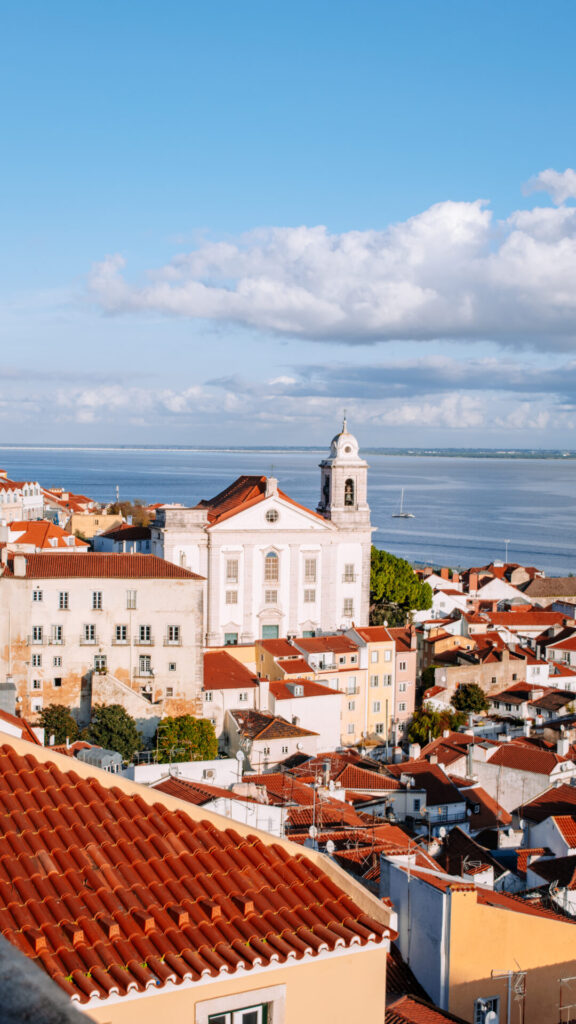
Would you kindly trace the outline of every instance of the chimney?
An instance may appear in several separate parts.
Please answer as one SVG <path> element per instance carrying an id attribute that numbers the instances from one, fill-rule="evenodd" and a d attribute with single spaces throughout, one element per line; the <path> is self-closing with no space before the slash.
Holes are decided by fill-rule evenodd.
<path id="1" fill-rule="evenodd" d="M 27 560 L 25 556 L 21 554 L 15 554 L 13 560 L 13 573 L 14 577 L 23 578 L 26 576 L 26 572 Z"/>
<path id="2" fill-rule="evenodd" d="M 466 756 L 466 770 L 467 778 L 470 779 L 474 777 L 474 773 L 473 766 L 475 747 L 474 743 L 469 743 Z"/>
<path id="3" fill-rule="evenodd" d="M 438 764 L 438 757 L 437 753 L 431 753 L 428 759 L 429 764 L 434 765 L 434 764 Z"/>
<path id="4" fill-rule="evenodd" d="M 469 592 L 476 592 L 478 588 L 478 573 L 470 573 L 468 580 L 468 586 Z"/>
<path id="5" fill-rule="evenodd" d="M 410 650 L 416 650 L 417 646 L 417 637 L 416 628 L 414 624 L 412 623 L 409 628 L 410 636 Z"/>
<path id="6" fill-rule="evenodd" d="M 556 742 L 556 753 L 561 757 L 567 757 L 570 747 L 570 741 L 568 737 L 562 734 Z"/>
<path id="7" fill-rule="evenodd" d="M 7 471 L 3 469 L 0 469 L 0 479 L 7 479 Z"/>
<path id="8" fill-rule="evenodd" d="M 272 497 L 276 495 L 278 490 L 278 482 L 276 478 L 272 477 L 266 477 L 266 488 L 265 497 Z"/>
<path id="9" fill-rule="evenodd" d="M 454 583 L 460 583 L 460 577 L 459 573 L 455 572 L 453 572 L 452 581 Z"/>
<path id="10" fill-rule="evenodd" d="M 451 579 L 450 578 L 450 571 L 448 567 L 442 567 L 440 571 L 440 575 L 442 579 L 447 580 Z"/>

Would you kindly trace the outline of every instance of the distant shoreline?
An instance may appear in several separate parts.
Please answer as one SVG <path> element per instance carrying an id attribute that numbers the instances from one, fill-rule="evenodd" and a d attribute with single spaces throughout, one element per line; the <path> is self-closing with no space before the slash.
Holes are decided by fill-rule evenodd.
<path id="1" fill-rule="evenodd" d="M 116 452 L 167 452 L 235 454 L 252 453 L 289 454 L 325 453 L 327 446 L 227 446 L 181 445 L 141 445 L 131 444 L 123 445 L 101 444 L 85 445 L 55 444 L 33 444 L 0 444 L 0 451 L 27 451 Z M 576 450 L 560 449 L 513 449 L 455 448 L 419 448 L 413 447 L 391 448 L 368 446 L 362 446 L 362 454 L 367 455 L 376 455 L 396 457 L 459 458 L 509 460 L 561 460 L 568 461 L 576 459 Z"/>

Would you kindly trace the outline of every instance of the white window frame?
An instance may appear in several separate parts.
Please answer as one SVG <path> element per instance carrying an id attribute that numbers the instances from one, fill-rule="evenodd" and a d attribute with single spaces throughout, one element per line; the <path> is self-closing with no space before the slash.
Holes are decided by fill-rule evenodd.
<path id="1" fill-rule="evenodd" d="M 234 605 L 238 604 L 238 590 L 227 590 L 225 593 L 225 605 Z"/>
<path id="2" fill-rule="evenodd" d="M 60 591 L 58 597 L 58 606 L 59 610 L 69 610 L 69 591 Z"/>
<path id="3" fill-rule="evenodd" d="M 40 589 L 35 589 L 32 593 L 32 600 L 35 602 L 42 602 L 43 600 L 43 591 Z"/>
<path id="4" fill-rule="evenodd" d="M 343 598 L 343 611 L 342 613 L 344 618 L 350 618 L 354 616 L 354 603 L 353 599 L 349 598 Z"/>
<path id="5" fill-rule="evenodd" d="M 304 561 L 304 581 L 307 583 L 317 583 L 317 558 L 306 558 Z"/>
<path id="6" fill-rule="evenodd" d="M 372 652 L 371 650 L 371 655 L 370 659 L 372 663 L 377 663 L 379 660 L 379 651 L 377 650 L 373 650 Z"/>
<path id="7" fill-rule="evenodd" d="M 264 603 L 268 605 L 276 605 L 278 602 L 278 590 L 265 590 L 264 597 Z"/>
<path id="8" fill-rule="evenodd" d="M 407 669 L 407 662 L 405 661 L 400 661 L 398 667 L 400 672 L 401 671 L 406 671 Z"/>
<path id="9" fill-rule="evenodd" d="M 379 675 L 370 675 L 370 686 L 371 688 L 375 688 L 379 686 Z"/>
<path id="10" fill-rule="evenodd" d="M 226 559 L 226 583 L 238 583 L 239 577 L 239 558 Z"/>
<path id="11" fill-rule="evenodd" d="M 92 591 L 92 610 L 102 610 L 103 606 L 103 595 L 102 591 Z"/>
<path id="12" fill-rule="evenodd" d="M 316 589 L 304 589 L 304 603 L 316 603 Z"/>
<path id="13" fill-rule="evenodd" d="M 264 555 L 264 578 L 265 582 L 279 582 L 280 569 L 279 562 L 280 561 L 277 552 L 270 550 Z"/>
<path id="14" fill-rule="evenodd" d="M 126 606 L 127 610 L 137 610 L 137 590 L 126 590 Z"/>

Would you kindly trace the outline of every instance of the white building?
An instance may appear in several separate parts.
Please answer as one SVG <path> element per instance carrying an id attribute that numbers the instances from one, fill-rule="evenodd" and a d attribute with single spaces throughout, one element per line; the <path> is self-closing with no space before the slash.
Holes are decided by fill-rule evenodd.
<path id="1" fill-rule="evenodd" d="M 52 703 L 68 705 L 82 722 L 88 720 L 92 703 L 122 703 L 144 730 L 154 732 L 155 720 L 166 714 L 194 713 L 201 710 L 203 609 L 205 580 L 192 573 L 149 555 L 117 555 L 73 553 L 4 554 L 0 566 L 0 679 L 12 678 L 19 712 L 26 718 Z"/>
<path id="2" fill-rule="evenodd" d="M 279 489 L 275 478 L 241 476 L 220 494 L 191 508 L 165 507 L 158 510 L 151 531 L 151 552 L 208 578 L 206 645 L 233 644 L 288 635 L 311 635 L 317 631 L 347 628 L 354 622 L 368 622 L 371 538 L 370 511 L 367 502 L 367 464 L 359 455 L 358 444 L 344 421 L 342 431 L 332 439 L 329 457 L 321 462 L 321 498 L 316 512 L 303 507 Z"/>
<path id="3" fill-rule="evenodd" d="M 37 481 L 22 481 L 16 482 L 8 479 L 6 470 L 0 470 L 0 521 L 7 522 L 18 520 L 27 520 L 42 519 L 44 511 L 44 497 L 42 489 Z"/>

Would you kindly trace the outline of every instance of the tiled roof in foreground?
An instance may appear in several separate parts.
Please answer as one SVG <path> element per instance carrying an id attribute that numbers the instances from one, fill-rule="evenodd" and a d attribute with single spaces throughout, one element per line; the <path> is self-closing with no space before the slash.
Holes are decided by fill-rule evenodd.
<path id="1" fill-rule="evenodd" d="M 84 552 L 68 553 L 51 552 L 16 556 L 25 560 L 25 575 L 27 579 L 48 578 L 113 578 L 120 579 L 161 578 L 202 580 L 203 577 L 154 555 L 146 554 L 116 554 Z M 13 576 L 14 561 L 9 556 L 6 576 Z"/>
<path id="2" fill-rule="evenodd" d="M 259 836 L 216 827 L 211 820 L 198 820 L 181 809 L 171 810 L 146 792 L 147 800 L 131 787 L 103 786 L 95 777 L 28 754 L 21 756 L 11 744 L 0 747 L 0 933 L 45 970 L 71 998 L 82 1003 L 190 982 L 278 964 L 387 938 L 390 933 L 382 920 L 373 919 L 311 859 L 281 844 L 265 842 Z"/>

